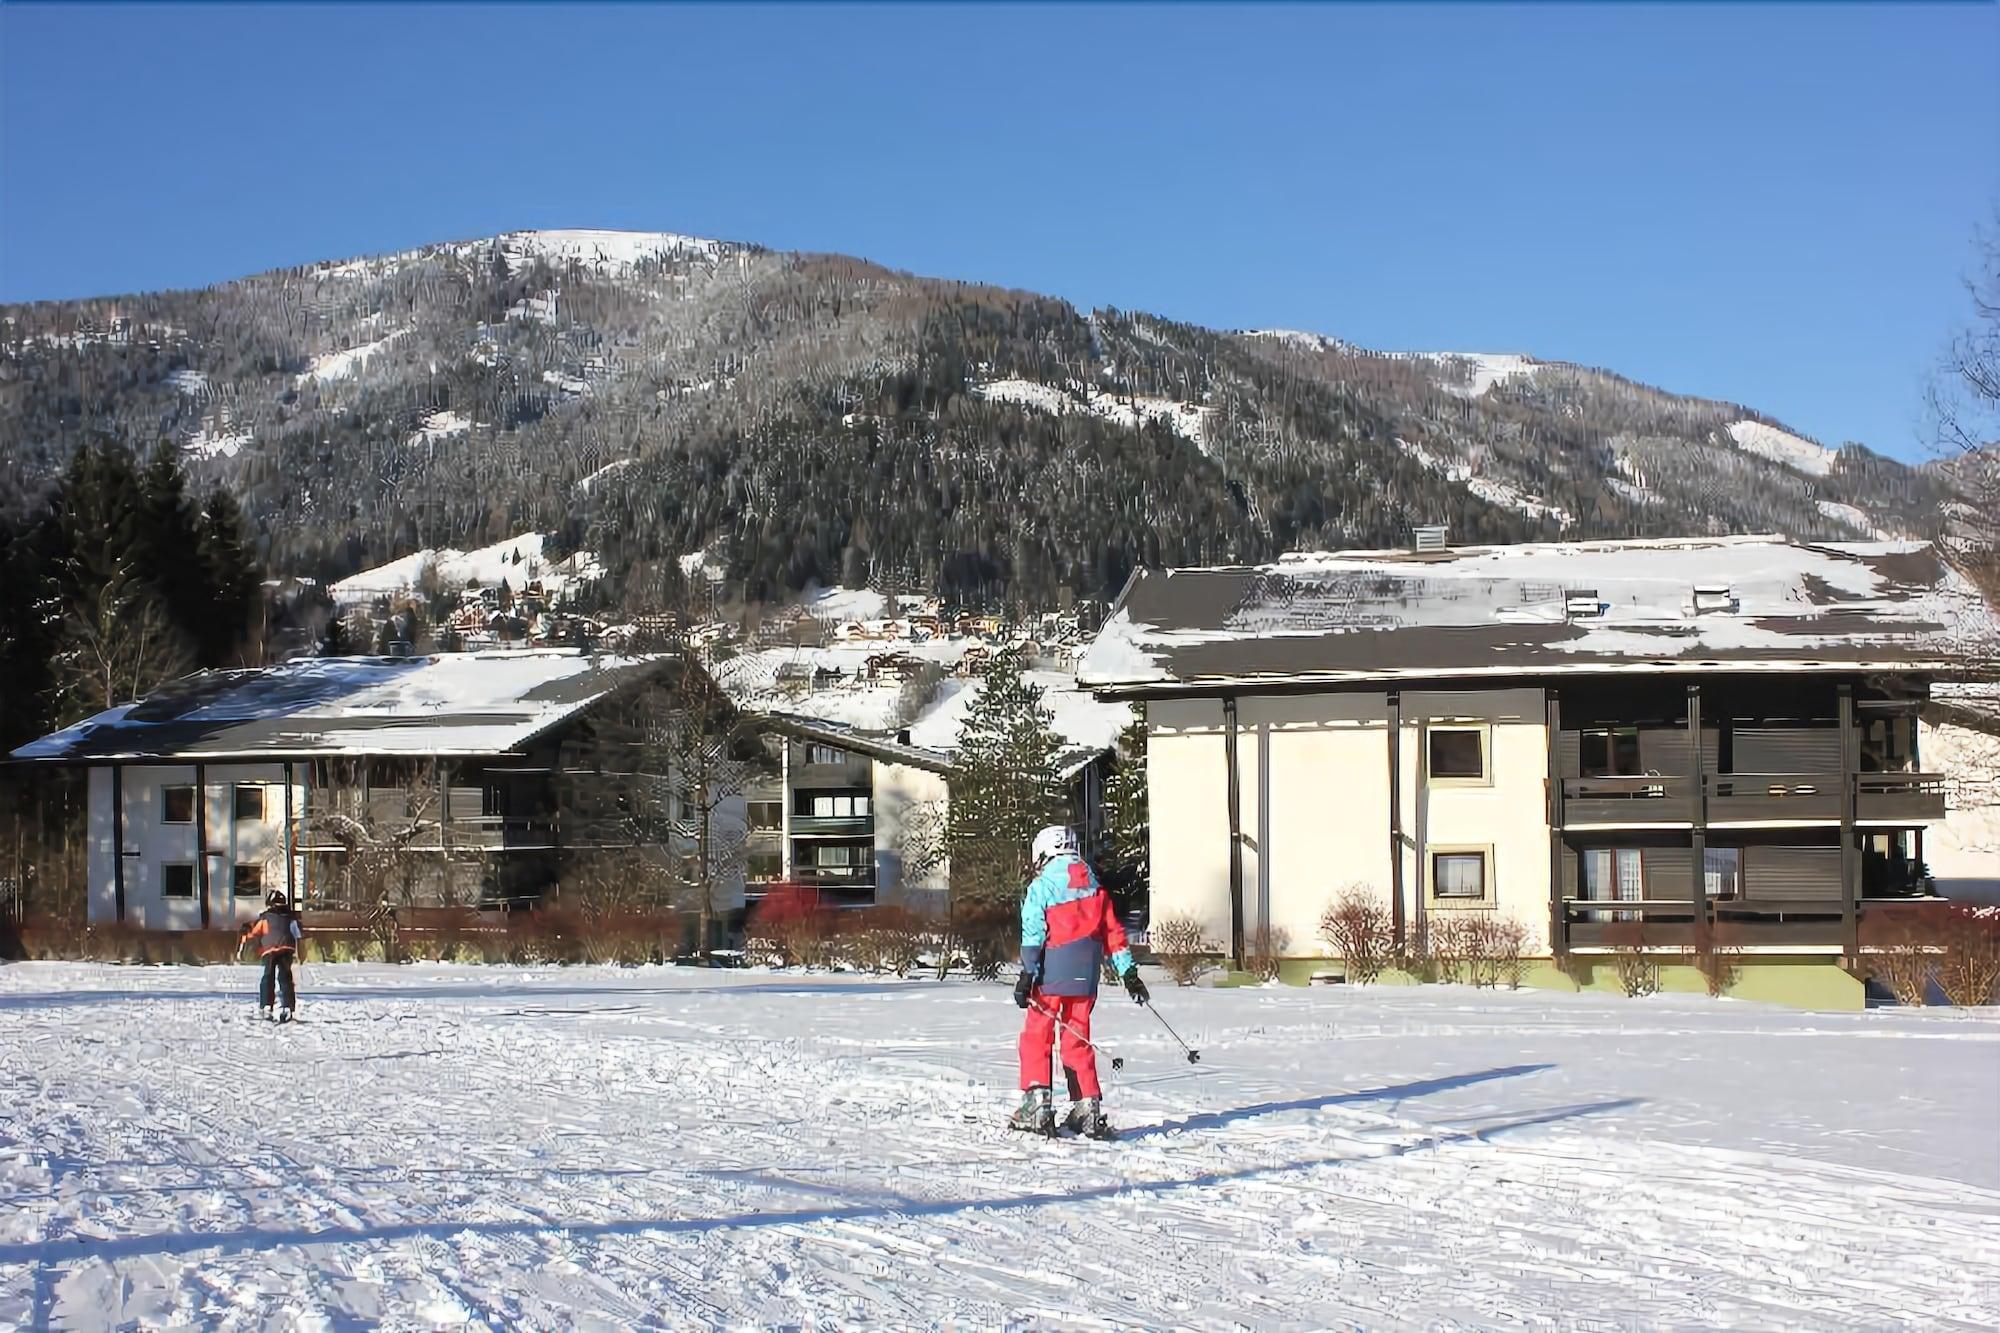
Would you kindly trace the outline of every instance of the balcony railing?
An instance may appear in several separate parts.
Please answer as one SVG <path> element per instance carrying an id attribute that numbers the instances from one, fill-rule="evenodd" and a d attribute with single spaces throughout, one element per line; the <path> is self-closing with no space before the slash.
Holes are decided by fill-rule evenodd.
<path id="1" fill-rule="evenodd" d="M 1762 823 L 1828 823 L 1842 818 L 1842 780 L 1838 773 L 1722 773 L 1703 776 L 1707 823 L 1714 825 Z M 1563 779 L 1564 826 L 1594 825 L 1625 826 L 1692 823 L 1696 814 L 1695 779 L 1686 774 L 1650 774 L 1641 776 L 1573 777 Z M 1855 776 L 1855 818 L 1866 823 L 1941 821 L 1945 814 L 1945 780 L 1941 775 L 1925 773 L 1862 773 Z"/>
<path id="2" fill-rule="evenodd" d="M 1942 775 L 1927 773 L 1862 773 L 1857 776 L 1857 818 L 1866 821 L 1908 820 L 1913 821 L 1942 820 L 1945 816 L 1945 780 Z"/>
<path id="3" fill-rule="evenodd" d="M 1694 817 L 1693 779 L 1686 776 L 1646 775 L 1630 776 L 1564 778 L 1563 783 L 1564 821 L 1567 826 L 1598 824 L 1626 825 L 1691 823 Z"/>
<path id="4" fill-rule="evenodd" d="M 867 836 L 873 833 L 874 823 L 871 815 L 845 816 L 793 815 L 791 822 L 791 830 L 794 836 Z"/>
<path id="5" fill-rule="evenodd" d="M 1710 823 L 1769 821 L 1786 822 L 1840 819 L 1841 780 L 1838 774 L 1725 774 L 1705 777 L 1708 800 L 1707 817 Z"/>

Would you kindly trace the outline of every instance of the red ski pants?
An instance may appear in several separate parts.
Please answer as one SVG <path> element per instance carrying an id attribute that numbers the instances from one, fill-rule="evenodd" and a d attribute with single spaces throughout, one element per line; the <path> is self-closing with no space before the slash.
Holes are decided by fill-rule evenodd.
<path id="1" fill-rule="evenodd" d="M 1061 1060 L 1070 1097 L 1097 1097 L 1101 1095 L 1093 1048 L 1087 1044 L 1095 996 L 1052 996 L 1037 990 L 1032 993 L 1019 1043 L 1021 1089 L 1051 1086 L 1051 1055 L 1057 1032 L 1057 1018 L 1061 1023 Z"/>

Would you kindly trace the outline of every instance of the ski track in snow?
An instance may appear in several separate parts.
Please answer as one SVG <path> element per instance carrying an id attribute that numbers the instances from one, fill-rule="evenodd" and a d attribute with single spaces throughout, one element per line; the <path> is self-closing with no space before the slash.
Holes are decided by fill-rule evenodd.
<path id="1" fill-rule="evenodd" d="M 261 1327 L 1161 1326 L 1990 1328 L 2000 1317 L 2000 1164 L 1990 1127 L 2000 1027 L 1988 1014 L 1811 1015 L 1699 998 L 1483 993 L 1457 988 L 1186 991 L 1159 984 L 1160 1004 L 1205 1059 L 1188 1066 L 1154 1023 L 1109 993 L 1098 1036 L 1129 1059 L 1107 1088 L 1123 1142 L 1043 1144 L 1006 1132 L 1017 1016 L 1002 985 L 676 969 L 307 966 L 301 1024 L 277 1031 L 249 1019 L 253 968 L 149 969 L 34 963 L 1 968 L 0 1326 L 79 1328 L 136 1322 Z"/>

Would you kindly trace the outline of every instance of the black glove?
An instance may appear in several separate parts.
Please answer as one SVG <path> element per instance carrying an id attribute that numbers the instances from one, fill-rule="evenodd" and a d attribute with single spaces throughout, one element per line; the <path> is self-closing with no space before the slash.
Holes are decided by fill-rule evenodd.
<path id="1" fill-rule="evenodd" d="M 1018 976 L 1014 986 L 1013 996 L 1017 1007 L 1026 1010 L 1030 1005 L 1030 998 L 1035 980 L 1033 974 L 1024 970 Z"/>
<path id="2" fill-rule="evenodd" d="M 1123 979 L 1126 989 L 1136 1004 L 1145 1005 L 1149 1003 L 1149 991 L 1135 967 L 1126 973 Z"/>

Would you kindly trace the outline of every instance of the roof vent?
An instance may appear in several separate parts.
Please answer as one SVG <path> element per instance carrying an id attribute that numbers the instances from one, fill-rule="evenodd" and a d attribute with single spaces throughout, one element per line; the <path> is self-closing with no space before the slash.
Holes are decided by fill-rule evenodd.
<path id="1" fill-rule="evenodd" d="M 1418 551 L 1444 551 L 1448 545 L 1448 527 L 1444 525 L 1424 525 L 1414 527 L 1412 531 L 1414 549 Z"/>
<path id="2" fill-rule="evenodd" d="M 1601 600 L 1598 591 L 1593 589 L 1570 589 L 1565 592 L 1565 614 L 1568 619 L 1591 618 L 1602 617 L 1608 610 L 1608 603 Z"/>
<path id="3" fill-rule="evenodd" d="M 1726 584 L 1703 583 L 1694 585 L 1692 605 L 1696 614 L 1737 611 L 1739 602 L 1732 588 Z"/>

